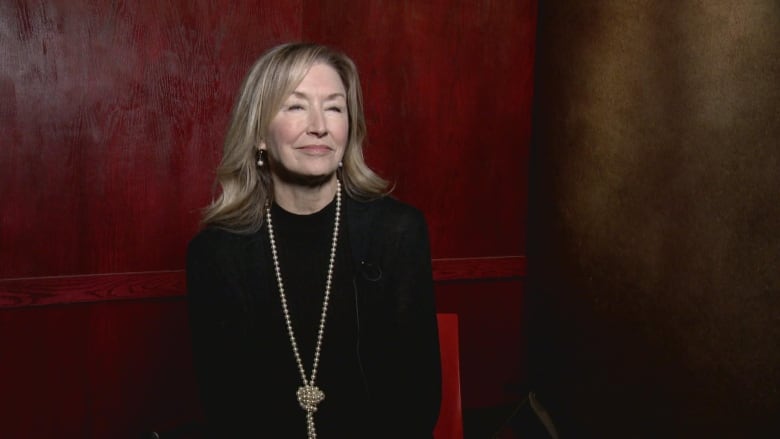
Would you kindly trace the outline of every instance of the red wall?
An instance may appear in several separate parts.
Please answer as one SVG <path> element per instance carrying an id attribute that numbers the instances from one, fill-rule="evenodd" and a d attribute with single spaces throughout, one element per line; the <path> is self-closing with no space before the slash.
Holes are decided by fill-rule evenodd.
<path id="1" fill-rule="evenodd" d="M 198 210 L 211 198 L 213 177 L 233 95 L 249 64 L 266 48 L 285 40 L 315 40 L 342 48 L 356 60 L 364 83 L 369 131 L 368 162 L 397 185 L 395 195 L 425 211 L 430 226 L 439 309 L 461 314 L 464 407 L 487 407 L 519 399 L 525 371 L 520 316 L 525 268 L 526 185 L 536 1 L 405 2 L 291 1 L 179 1 L 144 3 L 143 7 L 123 3 L 49 0 L 0 5 L 2 27 L 0 73 L 0 291 L 0 376 L 4 382 L 0 397 L 1 437 L 124 437 L 154 425 L 185 419 L 197 410 L 191 383 L 182 272 L 186 242 L 197 230 Z"/>
<path id="2" fill-rule="evenodd" d="M 62 1 L 46 0 L 0 6 L 0 19 L 10 35 L 2 40 L 2 125 L 0 221 L 0 277 L 9 278 L 180 269 L 185 243 L 195 230 L 198 209 L 207 202 L 232 97 L 243 74 L 256 55 L 271 44 L 300 36 L 302 4 L 286 1 L 176 1 L 154 2 Z"/>

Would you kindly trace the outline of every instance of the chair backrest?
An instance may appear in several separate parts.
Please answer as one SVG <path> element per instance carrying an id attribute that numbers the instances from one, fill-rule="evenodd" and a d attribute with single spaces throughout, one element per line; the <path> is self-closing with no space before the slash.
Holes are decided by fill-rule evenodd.
<path id="1" fill-rule="evenodd" d="M 440 415 L 434 433 L 434 439 L 463 439 L 463 427 L 461 397 L 460 374 L 459 336 L 458 327 L 458 315 L 451 313 L 437 313 L 441 356 L 442 376 L 442 397 Z"/>

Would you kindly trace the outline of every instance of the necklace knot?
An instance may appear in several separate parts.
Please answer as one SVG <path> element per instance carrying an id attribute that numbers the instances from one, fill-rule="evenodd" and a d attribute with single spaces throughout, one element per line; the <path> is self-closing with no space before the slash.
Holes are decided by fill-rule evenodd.
<path id="1" fill-rule="evenodd" d="M 297 393 L 298 402 L 302 409 L 308 412 L 317 412 L 317 405 L 324 399 L 325 395 L 318 387 L 311 385 L 306 385 L 298 388 Z"/>

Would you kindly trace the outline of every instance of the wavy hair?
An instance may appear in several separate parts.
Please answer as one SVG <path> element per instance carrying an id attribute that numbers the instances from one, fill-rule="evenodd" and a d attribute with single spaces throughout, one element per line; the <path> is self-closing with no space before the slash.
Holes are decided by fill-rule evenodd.
<path id="1" fill-rule="evenodd" d="M 213 226 L 239 233 L 253 233 L 260 229 L 263 221 L 263 205 L 273 199 L 273 186 L 269 166 L 258 167 L 256 163 L 259 143 L 266 135 L 270 123 L 281 107 L 284 101 L 297 87 L 314 64 L 325 63 L 337 71 L 346 89 L 349 126 L 348 140 L 342 161 L 343 165 L 337 172 L 347 194 L 356 199 L 365 201 L 381 197 L 389 193 L 388 183 L 368 167 L 363 157 L 363 143 L 366 137 L 366 129 L 361 88 L 356 67 L 352 60 L 344 54 L 323 45 L 307 43 L 288 43 L 274 47 L 262 55 L 253 65 L 244 79 L 234 105 L 225 141 L 222 159 L 216 171 L 216 182 L 221 188 L 219 195 L 204 211 L 202 223 L 207 226 Z"/>

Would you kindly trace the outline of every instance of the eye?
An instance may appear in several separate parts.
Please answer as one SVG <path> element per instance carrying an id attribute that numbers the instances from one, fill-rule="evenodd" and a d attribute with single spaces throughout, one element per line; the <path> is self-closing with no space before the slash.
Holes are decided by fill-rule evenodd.
<path id="1" fill-rule="evenodd" d="M 299 104 L 291 104 L 287 106 L 287 110 L 290 111 L 303 110 L 303 106 Z"/>
<path id="2" fill-rule="evenodd" d="M 341 113 L 344 111 L 342 107 L 338 106 L 334 106 L 326 108 L 328 111 L 332 111 L 337 113 Z"/>

